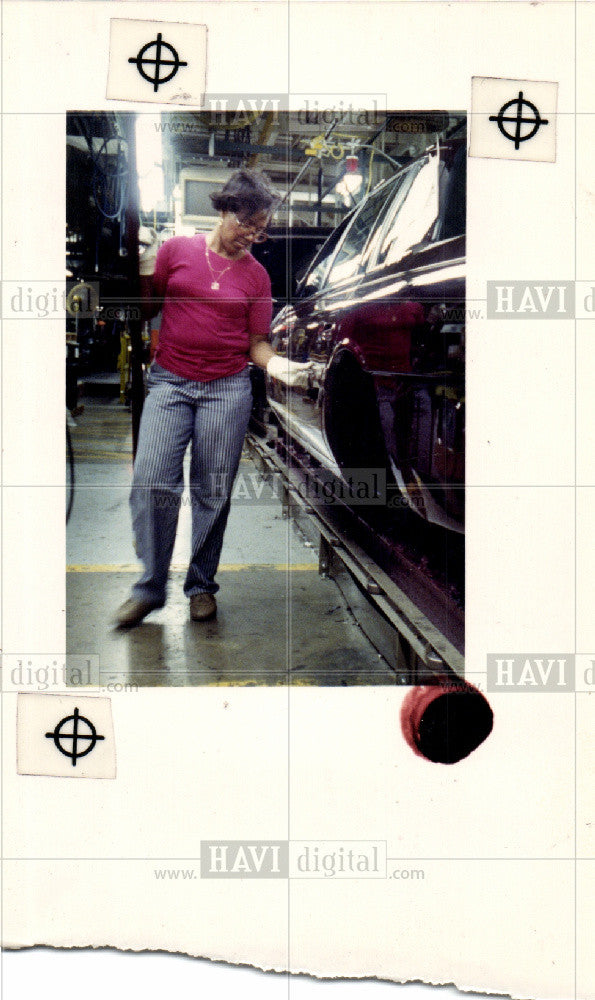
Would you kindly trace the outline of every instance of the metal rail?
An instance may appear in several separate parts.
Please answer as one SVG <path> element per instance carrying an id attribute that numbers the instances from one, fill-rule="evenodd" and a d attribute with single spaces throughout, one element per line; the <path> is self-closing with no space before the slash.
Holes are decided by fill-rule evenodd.
<path id="1" fill-rule="evenodd" d="M 308 525 L 319 538 L 319 572 L 335 580 L 362 630 L 394 669 L 399 683 L 427 683 L 448 677 L 464 677 L 464 656 L 420 608 L 347 531 L 337 526 L 325 511 L 300 492 L 303 481 L 300 470 L 284 461 L 275 449 L 275 445 L 250 433 L 245 441 L 252 458 L 262 471 L 280 476 L 288 512 L 308 535 Z"/>

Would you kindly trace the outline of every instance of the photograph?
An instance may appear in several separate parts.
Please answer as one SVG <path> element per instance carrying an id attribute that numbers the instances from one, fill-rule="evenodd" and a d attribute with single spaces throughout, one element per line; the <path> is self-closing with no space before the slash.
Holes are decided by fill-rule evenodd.
<path id="1" fill-rule="evenodd" d="M 459 111 L 382 111 L 339 100 L 329 108 L 312 99 L 292 111 L 277 110 L 278 98 L 212 100 L 219 110 L 199 112 L 68 112 L 66 125 L 67 303 L 66 342 L 67 442 L 67 652 L 74 657 L 72 684 L 82 684 L 81 662 L 89 656 L 89 680 L 108 671 L 112 683 L 149 685 L 278 684 L 336 685 L 455 681 L 464 678 L 465 262 L 467 115 Z"/>

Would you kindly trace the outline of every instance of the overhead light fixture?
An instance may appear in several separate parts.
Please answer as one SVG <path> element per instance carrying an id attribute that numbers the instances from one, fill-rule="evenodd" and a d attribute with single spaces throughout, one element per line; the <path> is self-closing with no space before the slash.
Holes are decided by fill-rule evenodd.
<path id="1" fill-rule="evenodd" d="M 359 170 L 359 158 L 355 155 L 348 155 L 345 160 L 345 174 L 343 180 L 348 191 L 353 194 L 357 192 L 363 183 L 363 177 Z"/>
<path id="2" fill-rule="evenodd" d="M 359 170 L 359 158 L 355 155 L 350 155 L 345 158 L 345 174 L 335 187 L 335 191 L 342 196 L 346 207 L 350 202 L 355 203 L 354 195 L 358 192 L 362 185 L 363 181 L 363 177 Z"/>

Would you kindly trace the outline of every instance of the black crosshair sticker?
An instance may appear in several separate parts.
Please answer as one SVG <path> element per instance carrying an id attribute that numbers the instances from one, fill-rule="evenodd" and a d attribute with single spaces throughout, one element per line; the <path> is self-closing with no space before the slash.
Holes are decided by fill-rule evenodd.
<path id="1" fill-rule="evenodd" d="M 153 91 L 157 92 L 159 86 L 171 80 L 182 66 L 188 66 L 187 62 L 180 60 L 177 52 L 173 46 L 162 40 L 162 35 L 159 31 L 155 40 L 149 42 L 142 47 L 136 56 L 128 59 L 128 63 L 135 63 L 140 74 L 144 79 L 153 84 Z M 163 65 L 172 67 L 165 76 L 160 76 L 160 69 Z M 145 64 L 151 65 L 155 68 L 152 76 L 143 69 Z M 162 58 L 162 49 L 167 49 L 173 58 Z M 144 56 L 151 48 L 155 48 L 155 57 Z"/>
<path id="2" fill-rule="evenodd" d="M 78 708 L 74 708 L 74 714 L 62 719 L 57 725 L 53 732 L 45 733 L 46 738 L 51 738 L 59 752 L 72 759 L 72 766 L 76 766 L 77 759 L 87 755 L 93 750 L 97 742 L 106 738 L 102 735 L 98 735 L 94 726 L 87 718 L 79 714 Z M 63 726 L 72 721 L 73 725 L 72 732 L 62 732 Z M 62 741 L 72 741 L 69 749 L 67 744 L 63 745 Z M 86 741 L 88 745 L 83 749 L 79 749 L 79 743 L 83 746 Z"/>
<path id="3" fill-rule="evenodd" d="M 515 150 L 519 149 L 520 143 L 532 138 L 537 132 L 541 125 L 549 124 L 548 119 L 542 119 L 536 106 L 531 102 L 523 98 L 523 92 L 519 91 L 518 97 L 504 104 L 497 115 L 489 115 L 489 120 L 497 123 L 499 129 L 504 136 L 515 144 Z M 515 123 L 514 135 L 510 133 L 506 128 L 504 123 Z M 516 105 L 516 112 L 515 116 L 504 114 Z M 523 115 L 523 106 L 528 108 L 532 114 L 531 116 Z M 530 131 L 523 135 L 523 125 L 531 125 Z"/>

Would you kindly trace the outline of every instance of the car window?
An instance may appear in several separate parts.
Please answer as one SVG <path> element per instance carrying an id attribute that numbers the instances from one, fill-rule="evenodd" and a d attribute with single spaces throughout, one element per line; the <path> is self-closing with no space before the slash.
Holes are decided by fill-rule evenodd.
<path id="1" fill-rule="evenodd" d="M 396 180 L 393 180 L 371 194 L 362 204 L 352 221 L 334 260 L 327 278 L 327 284 L 334 284 L 350 277 L 357 273 L 360 268 L 371 233 L 375 226 L 382 220 L 384 213 L 394 194 Z"/>
<path id="2" fill-rule="evenodd" d="M 322 287 L 337 246 L 350 222 L 351 217 L 347 217 L 331 235 L 323 246 L 298 290 L 298 294 L 305 297 L 314 294 Z"/>
<path id="3" fill-rule="evenodd" d="M 440 175 L 445 169 L 435 155 L 424 161 L 417 171 L 407 191 L 392 205 L 391 214 L 383 235 L 377 258 L 377 264 L 389 265 L 398 261 L 413 247 L 418 245 L 430 238 L 435 227 L 438 214 Z"/>
<path id="4" fill-rule="evenodd" d="M 466 146 L 462 143 L 454 154 L 450 163 L 444 173 L 444 182 L 441 186 L 440 207 L 440 213 L 434 236 L 435 240 L 445 240 L 464 234 L 466 227 Z"/>
<path id="5" fill-rule="evenodd" d="M 389 224 L 400 207 L 410 188 L 413 181 L 421 166 L 420 161 L 402 170 L 396 178 L 391 194 L 391 201 L 383 215 L 382 222 L 374 227 L 374 231 L 366 249 L 364 263 L 367 268 L 374 267 L 376 263 L 375 258 L 379 248 L 383 243 L 383 236 Z"/>

